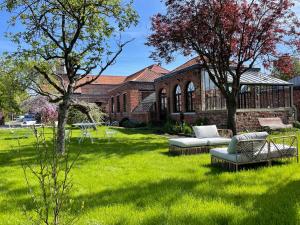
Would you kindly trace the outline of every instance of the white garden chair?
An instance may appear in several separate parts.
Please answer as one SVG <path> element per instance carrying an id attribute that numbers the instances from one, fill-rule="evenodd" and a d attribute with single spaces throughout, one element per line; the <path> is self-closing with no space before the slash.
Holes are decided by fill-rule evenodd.
<path id="1" fill-rule="evenodd" d="M 88 129 L 89 127 L 84 125 L 84 122 L 82 126 L 79 126 L 81 131 L 81 135 L 78 141 L 78 143 L 82 143 L 84 139 L 90 139 L 92 144 L 93 142 L 94 144 L 94 141 L 92 135 L 89 131 Z"/>
<path id="2" fill-rule="evenodd" d="M 105 131 L 105 135 L 109 143 L 111 141 L 111 137 L 112 139 L 116 134 L 117 132 L 115 130 L 108 127 L 107 127 Z"/>

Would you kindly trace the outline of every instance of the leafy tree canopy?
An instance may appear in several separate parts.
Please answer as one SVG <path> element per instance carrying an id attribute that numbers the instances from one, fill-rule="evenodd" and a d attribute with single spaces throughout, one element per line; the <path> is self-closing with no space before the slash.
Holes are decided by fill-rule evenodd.
<path id="1" fill-rule="evenodd" d="M 24 77 L 23 69 L 22 66 L 14 64 L 12 61 L 8 60 L 0 59 L 0 109 L 4 114 L 13 113 L 20 113 L 21 110 L 20 105 L 28 96 L 27 88 L 28 86 L 28 81 Z"/>
<path id="2" fill-rule="evenodd" d="M 279 59 L 274 62 L 273 67 L 273 74 L 277 77 L 284 80 L 289 80 L 294 77 L 296 76 L 300 76 L 300 59 L 296 57 L 293 57 L 289 55 L 284 55 L 280 57 L 279 58 Z"/>

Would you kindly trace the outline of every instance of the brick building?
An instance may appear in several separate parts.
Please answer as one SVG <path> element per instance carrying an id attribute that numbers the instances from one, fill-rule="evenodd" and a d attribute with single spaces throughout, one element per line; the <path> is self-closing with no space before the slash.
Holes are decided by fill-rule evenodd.
<path id="1" fill-rule="evenodd" d="M 184 120 L 190 123 L 193 123 L 200 118 L 206 118 L 210 124 L 216 124 L 220 127 L 226 127 L 227 120 L 226 102 L 218 89 L 210 79 L 207 73 L 195 58 L 191 60 L 167 74 L 155 80 L 156 106 L 156 119 L 161 121 L 167 118 L 168 116 L 176 120 L 180 120 L 180 117 L 184 117 Z M 285 123 L 293 122 L 295 115 L 295 111 L 293 107 L 293 100 L 292 96 L 293 88 L 292 84 L 269 76 L 262 75 L 257 67 L 245 73 L 241 79 L 241 88 L 239 98 L 237 114 L 237 124 L 238 130 L 253 130 L 259 128 L 257 117 L 281 117 Z"/>
<path id="2" fill-rule="evenodd" d="M 113 89 L 117 87 L 123 83 L 127 76 L 101 75 L 97 80 L 90 84 L 84 86 L 76 90 L 74 97 L 79 100 L 89 102 L 91 103 L 95 103 L 100 106 L 107 112 L 109 111 L 108 104 L 110 97 L 108 94 L 109 90 Z M 92 75 L 84 77 L 84 81 L 91 79 L 92 79 Z"/>
<path id="3" fill-rule="evenodd" d="M 155 109 L 156 111 L 155 103 L 156 99 L 154 94 L 155 90 L 154 85 L 154 80 L 170 72 L 169 71 L 157 65 L 151 65 L 127 77 L 122 84 L 111 90 L 107 93 L 110 97 L 109 106 L 109 115 L 112 120 L 117 120 L 119 121 L 125 118 L 141 122 L 148 122 L 156 119 Z"/>

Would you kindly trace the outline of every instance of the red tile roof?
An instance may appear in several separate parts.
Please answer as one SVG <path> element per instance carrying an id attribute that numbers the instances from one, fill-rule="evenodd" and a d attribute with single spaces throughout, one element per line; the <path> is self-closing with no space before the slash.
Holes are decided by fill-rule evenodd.
<path id="1" fill-rule="evenodd" d="M 194 58 L 181 65 L 173 70 L 172 72 L 175 72 L 189 67 L 194 65 L 202 63 L 200 61 L 200 60 L 199 56 L 198 56 Z"/>
<path id="2" fill-rule="evenodd" d="M 96 80 L 91 84 L 97 84 L 112 85 L 116 85 L 120 84 L 125 81 L 126 77 L 127 76 L 123 76 L 107 75 L 102 75 Z M 79 82 L 81 83 L 87 81 L 94 78 L 96 76 L 92 75 L 89 75 L 84 78 L 84 79 Z"/>
<path id="3" fill-rule="evenodd" d="M 158 65 L 152 65 L 150 66 L 145 68 L 127 77 L 125 81 L 134 81 L 149 82 L 153 82 L 155 79 L 160 77 L 170 72 Z"/>

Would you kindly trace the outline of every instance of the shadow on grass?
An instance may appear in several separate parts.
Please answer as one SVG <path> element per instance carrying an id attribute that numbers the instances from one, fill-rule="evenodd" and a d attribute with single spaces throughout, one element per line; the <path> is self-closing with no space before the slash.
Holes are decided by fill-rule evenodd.
<path id="1" fill-rule="evenodd" d="M 227 191 L 231 185 L 238 185 L 245 187 L 250 184 L 251 176 L 244 180 L 216 180 L 217 176 L 207 176 L 204 180 L 200 181 L 190 180 L 170 179 L 166 179 L 159 182 L 149 182 L 135 185 L 124 188 L 106 190 L 99 193 L 82 195 L 75 197 L 76 204 L 80 207 L 80 202 L 85 202 L 85 210 L 91 210 L 95 208 L 101 207 L 105 208 L 123 205 L 128 205 L 132 206 L 134 210 L 142 211 L 154 207 L 162 208 L 162 212 L 141 222 L 140 224 L 166 224 L 169 217 L 165 214 L 172 207 L 177 204 L 183 204 L 180 202 L 183 197 L 190 196 L 195 200 L 203 203 L 214 204 L 211 202 L 217 202 L 221 201 L 231 207 L 235 206 L 245 210 L 249 210 L 248 217 L 244 218 L 236 218 L 235 212 L 219 212 L 217 213 L 213 210 L 201 215 L 201 211 L 206 208 L 199 208 L 199 215 L 195 214 L 191 216 L 187 213 L 182 212 L 180 215 L 176 215 L 176 221 L 167 224 L 208 224 L 223 224 L 231 224 L 235 221 L 242 220 L 237 224 L 259 224 L 263 225 L 278 224 L 296 224 L 299 222 L 298 213 L 298 206 L 300 202 L 300 181 L 291 181 L 284 184 L 269 184 L 269 188 L 264 194 L 254 193 L 244 193 L 240 194 Z M 197 186 L 203 184 L 208 184 L 207 190 L 203 191 Z M 187 205 L 183 208 L 187 209 L 193 205 Z M 249 201 L 253 204 L 249 209 Z"/>
<path id="2" fill-rule="evenodd" d="M 115 205 L 122 204 L 134 204 L 136 208 L 143 209 L 152 205 L 158 204 L 165 207 L 169 207 L 180 198 L 182 194 L 192 190 L 197 185 L 198 181 L 188 180 L 167 179 L 157 182 L 149 182 L 145 183 L 117 189 L 106 190 L 98 193 L 92 194 L 81 195 L 75 198 L 78 203 L 85 202 L 85 207 L 88 209 Z"/>
<path id="3" fill-rule="evenodd" d="M 234 165 L 230 165 L 230 168 L 227 164 L 226 166 L 218 165 L 207 164 L 202 167 L 210 168 L 210 171 L 205 174 L 207 175 L 216 174 L 216 172 L 218 173 L 227 172 L 231 172 L 236 173 L 240 172 L 244 170 L 252 170 L 254 171 L 268 167 L 274 167 L 278 166 L 287 165 L 295 161 L 294 158 L 292 159 L 279 159 L 275 161 L 272 161 L 272 165 L 270 166 L 268 166 L 268 162 L 261 162 L 253 163 L 249 164 L 239 165 L 238 171 L 235 170 L 235 166 Z"/>
<path id="4" fill-rule="evenodd" d="M 295 181 L 290 181 L 286 183 L 271 187 L 266 194 L 257 197 L 253 205 L 254 215 L 247 217 L 243 220 L 241 224 L 249 225 L 252 224 L 281 224 L 290 225 L 299 224 L 299 208 L 298 208 L 300 200 L 300 181 L 299 180 Z"/>
<path id="5" fill-rule="evenodd" d="M 10 212 L 18 210 L 22 211 L 23 206 L 27 206 L 28 209 L 33 209 L 33 205 L 29 196 L 29 191 L 27 187 L 17 187 L 19 186 L 15 183 L 9 182 L 5 180 L 2 180 L 0 186 L 1 190 L 0 194 L 6 197 L 1 201 L 0 202 L 0 206 L 1 212 Z M 19 207 L 17 210 L 16 206 Z"/>
<path id="6" fill-rule="evenodd" d="M 152 136 L 138 137 L 139 138 L 128 137 L 127 135 L 122 137 L 102 138 L 94 138 L 94 144 L 88 139 L 86 139 L 81 143 L 78 142 L 79 138 L 77 137 L 71 138 L 70 143 L 67 143 L 69 151 L 71 152 L 71 155 L 75 156 L 80 150 L 81 154 L 81 157 L 79 157 L 79 162 L 84 162 L 90 160 L 84 156 L 93 155 L 95 156 L 89 158 L 99 159 L 99 157 L 104 158 L 108 158 L 112 156 L 124 157 L 132 154 L 141 153 L 141 154 L 146 152 L 155 151 L 163 147 L 167 147 L 167 143 L 164 143 L 162 140 Z M 37 155 L 35 151 L 35 145 L 33 141 L 32 145 L 22 145 L 22 143 L 19 147 L 16 140 L 13 148 L 6 150 L 0 152 L 0 166 L 11 166 L 20 165 L 21 157 L 25 164 L 31 164 L 35 163 Z M 51 140 L 45 142 L 50 148 L 54 145 Z"/>

